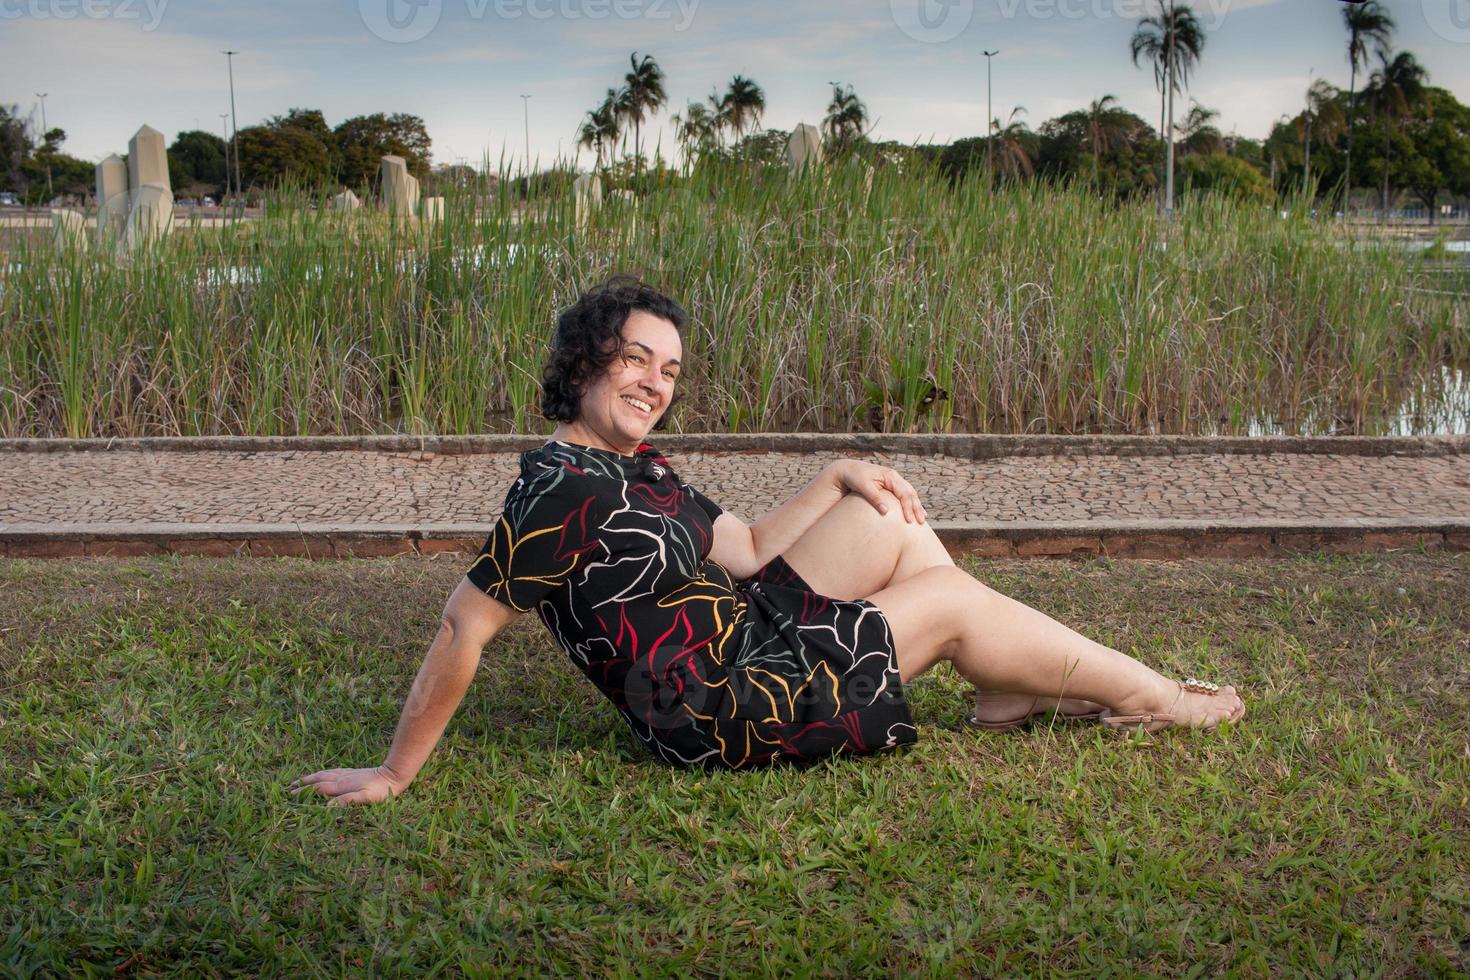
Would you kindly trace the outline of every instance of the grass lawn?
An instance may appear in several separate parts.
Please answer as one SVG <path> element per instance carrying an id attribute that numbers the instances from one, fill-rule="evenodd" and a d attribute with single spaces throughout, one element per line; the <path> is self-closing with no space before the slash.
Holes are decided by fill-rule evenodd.
<path id="1" fill-rule="evenodd" d="M 0 563 L 0 972 L 267 973 L 1028 974 L 1032 973 L 1457 974 L 1470 969 L 1470 554 L 1401 554 L 1234 562 L 984 562 L 969 567 L 988 583 L 1158 667 L 1241 686 L 1249 714 L 1234 730 L 1126 739 L 1086 726 L 986 735 L 962 727 L 965 687 L 948 666 L 909 685 L 921 742 L 888 757 L 830 761 L 810 769 L 708 774 L 665 769 L 640 754 L 614 713 L 528 615 L 488 650 L 476 682 L 418 783 L 384 807 L 338 809 L 284 792 L 290 779 L 318 768 L 381 762 L 402 701 L 465 562 L 461 557 L 317 563 L 294 560 L 139 559 Z"/>

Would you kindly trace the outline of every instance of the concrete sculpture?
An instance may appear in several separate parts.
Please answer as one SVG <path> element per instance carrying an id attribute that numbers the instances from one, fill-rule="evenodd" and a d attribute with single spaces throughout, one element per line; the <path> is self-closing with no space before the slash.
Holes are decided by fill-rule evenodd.
<path id="1" fill-rule="evenodd" d="M 821 162 L 823 153 L 820 132 L 816 127 L 809 124 L 801 123 L 794 128 L 789 137 L 787 147 L 789 164 L 792 171 L 796 172 L 808 165 L 815 165 Z"/>

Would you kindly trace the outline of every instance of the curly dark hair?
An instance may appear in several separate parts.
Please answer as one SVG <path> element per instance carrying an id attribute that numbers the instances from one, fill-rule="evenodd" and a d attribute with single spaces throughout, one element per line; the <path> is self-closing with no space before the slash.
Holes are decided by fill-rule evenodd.
<path id="1" fill-rule="evenodd" d="M 680 304 L 634 276 L 617 275 L 583 293 L 575 303 L 560 314 L 542 377 L 541 413 L 547 420 L 571 422 L 579 416 L 583 387 L 598 378 L 622 351 L 622 330 L 630 314 L 638 309 L 671 322 L 682 336 L 689 320 L 688 314 Z M 660 430 L 666 426 L 671 409 L 682 399 L 677 393 L 653 427 Z"/>

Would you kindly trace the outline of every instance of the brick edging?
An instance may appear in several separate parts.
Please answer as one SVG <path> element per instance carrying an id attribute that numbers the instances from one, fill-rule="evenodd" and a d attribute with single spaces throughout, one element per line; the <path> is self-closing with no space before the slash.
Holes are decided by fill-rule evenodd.
<path id="1" fill-rule="evenodd" d="M 872 452 L 951 456 L 970 460 L 1014 456 L 1065 455 L 1333 454 L 1337 455 L 1435 457 L 1470 453 L 1470 435 L 1411 437 L 1295 437 L 1283 436 L 1235 437 L 1095 435 L 760 433 L 654 433 L 649 441 L 669 453 L 797 453 Z M 133 452 L 210 451 L 233 452 L 421 452 L 448 455 L 519 453 L 543 444 L 545 436 L 531 434 L 444 436 L 387 435 L 271 437 L 252 436 L 148 437 L 99 439 L 0 439 L 0 452 Z"/>
<path id="2" fill-rule="evenodd" d="M 1470 552 L 1470 521 L 1415 522 L 1405 521 L 1347 526 L 1324 522 L 1249 526 L 1127 524 L 1115 525 L 1057 524 L 1007 527 L 936 522 L 935 531 L 953 556 L 996 557 L 1242 558 L 1320 552 L 1338 554 L 1388 551 L 1409 548 Z M 10 558 L 132 557 L 169 554 L 224 557 L 302 557 L 316 559 L 372 558 L 447 554 L 467 557 L 478 552 L 486 533 L 483 528 L 445 527 L 436 530 L 388 529 L 374 531 L 235 527 L 211 532 L 158 533 L 82 531 L 0 533 L 0 555 Z"/>

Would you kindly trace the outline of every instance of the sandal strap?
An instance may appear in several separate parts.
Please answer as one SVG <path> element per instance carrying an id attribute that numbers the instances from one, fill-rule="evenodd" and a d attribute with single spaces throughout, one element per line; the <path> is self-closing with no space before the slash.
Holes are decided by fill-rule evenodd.
<path id="1" fill-rule="evenodd" d="M 1128 715 L 1120 715 L 1104 713 L 1099 720 L 1107 727 L 1118 729 L 1152 725 L 1156 724 L 1163 727 L 1167 727 L 1177 724 L 1179 720 L 1177 715 L 1165 712 L 1158 712 Z"/>

